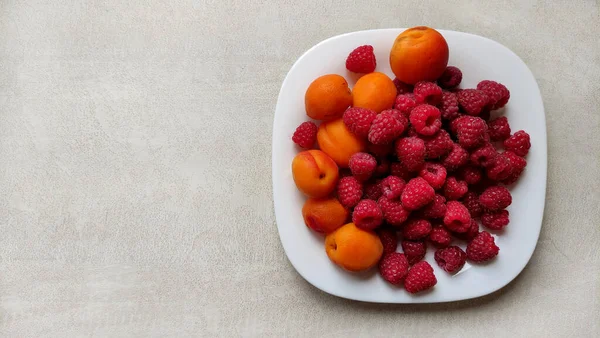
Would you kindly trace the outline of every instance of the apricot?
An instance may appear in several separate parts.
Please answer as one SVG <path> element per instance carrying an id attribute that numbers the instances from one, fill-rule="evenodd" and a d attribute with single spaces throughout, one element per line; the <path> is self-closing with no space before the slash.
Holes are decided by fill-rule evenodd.
<path id="1" fill-rule="evenodd" d="M 328 196 L 335 189 L 339 176 L 339 170 L 337 164 L 325 152 L 318 150 L 307 150 L 297 154 L 292 163 L 292 172 L 294 181 L 298 189 L 307 196 L 315 198 L 320 198 Z"/>
<path id="2" fill-rule="evenodd" d="M 356 83 L 352 90 L 353 102 L 353 107 L 367 108 L 379 113 L 384 110 L 392 108 L 397 94 L 397 90 L 393 80 L 383 73 L 375 72 L 362 76 Z"/>
<path id="3" fill-rule="evenodd" d="M 381 241 L 375 232 L 361 229 L 356 227 L 354 223 L 347 223 L 332 233 L 326 236 L 325 243 L 326 252 L 331 261 L 343 268 L 349 271 L 360 271 L 368 269 L 377 264 L 381 257 L 383 252 L 383 246 Z"/>
<path id="4" fill-rule="evenodd" d="M 329 120 L 341 117 L 346 109 L 352 104 L 352 95 L 347 82 L 342 76 L 335 74 L 328 74 L 315 79 L 309 86 L 305 94 L 305 108 L 308 116 L 316 120 Z"/>
<path id="5" fill-rule="evenodd" d="M 322 123 L 319 127 L 317 134 L 317 141 L 320 149 L 332 158 L 340 167 L 347 168 L 348 166 L 350 157 L 355 153 L 364 151 L 366 149 L 366 145 L 365 141 L 359 138 L 348 129 L 341 118 L 331 121 Z"/>
<path id="6" fill-rule="evenodd" d="M 311 198 L 306 201 L 302 209 L 303 218 L 307 226 L 316 232 L 325 233 L 329 233 L 334 231 L 345 223 L 349 216 L 349 212 L 336 198 L 330 197 L 332 198 Z"/>

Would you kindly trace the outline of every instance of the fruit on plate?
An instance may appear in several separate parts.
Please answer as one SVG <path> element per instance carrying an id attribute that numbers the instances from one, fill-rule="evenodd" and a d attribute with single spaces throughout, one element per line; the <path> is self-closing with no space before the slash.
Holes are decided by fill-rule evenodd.
<path id="1" fill-rule="evenodd" d="M 421 81 L 436 81 L 445 71 L 448 63 L 449 55 L 449 50 L 447 42 L 439 32 L 431 28 L 423 26 L 419 26 L 408 29 L 400 34 L 395 40 L 390 52 L 390 65 L 393 72 L 400 81 L 409 84 L 415 84 Z"/>
<path id="2" fill-rule="evenodd" d="M 331 197 L 325 198 L 311 198 L 307 199 L 302 209 L 302 213 L 305 224 L 314 231 L 321 233 L 329 233 L 334 231 L 341 226 L 345 224 L 349 216 L 348 210 L 335 198 Z"/>
<path id="3" fill-rule="evenodd" d="M 292 166 L 292 172 L 294 181 L 298 189 L 306 195 L 310 197 L 317 198 L 325 197 L 332 193 L 336 186 L 339 175 L 338 165 L 325 153 L 319 150 L 308 150 L 300 153 L 293 159 Z"/>
<path id="4" fill-rule="evenodd" d="M 394 105 L 397 94 L 397 90 L 395 85 L 391 79 L 385 74 L 378 72 L 363 75 L 356 83 L 352 90 L 353 106 L 356 107 L 369 109 L 379 113 L 384 110 L 389 109 Z"/>
<path id="5" fill-rule="evenodd" d="M 336 74 L 328 74 L 315 79 L 309 86 L 305 94 L 305 104 L 306 114 L 310 117 L 316 120 L 329 120 L 341 117 L 344 112 L 352 103 L 352 94 L 344 77 Z"/>
<path id="6" fill-rule="evenodd" d="M 334 263 L 347 270 L 356 272 L 366 270 L 376 265 L 379 261 L 383 252 L 383 245 L 378 235 L 374 231 L 360 229 L 353 223 L 347 223 L 332 233 L 327 235 L 325 239 L 325 246 L 327 255 Z"/>
<path id="7" fill-rule="evenodd" d="M 322 123 L 319 127 L 317 134 L 317 141 L 320 149 L 328 155 L 341 167 L 346 168 L 348 167 L 351 156 L 366 149 L 366 145 L 365 141 L 361 139 L 351 132 L 344 123 L 342 118 L 340 118 L 335 120 Z"/>

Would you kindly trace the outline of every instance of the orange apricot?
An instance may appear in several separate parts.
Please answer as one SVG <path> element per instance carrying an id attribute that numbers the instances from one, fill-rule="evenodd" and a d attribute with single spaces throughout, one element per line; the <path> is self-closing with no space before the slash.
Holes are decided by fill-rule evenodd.
<path id="1" fill-rule="evenodd" d="M 302 209 L 303 218 L 307 226 L 316 232 L 325 233 L 329 233 L 334 231 L 345 223 L 349 216 L 349 212 L 334 196 L 329 198 L 311 198 L 306 201 Z"/>
<path id="2" fill-rule="evenodd" d="M 294 181 L 298 189 L 306 195 L 315 198 L 320 198 L 328 196 L 335 189 L 339 176 L 339 170 L 337 164 L 325 152 L 318 150 L 307 150 L 297 154 L 292 163 L 292 172 Z"/>
<path id="3" fill-rule="evenodd" d="M 331 121 L 322 123 L 319 127 L 317 134 L 317 141 L 320 149 L 331 157 L 340 167 L 347 168 L 348 166 L 350 157 L 355 153 L 364 151 L 366 149 L 366 145 L 365 141 L 359 138 L 351 132 L 348 129 L 341 118 Z"/>
<path id="4" fill-rule="evenodd" d="M 349 271 L 360 271 L 368 269 L 377 264 L 383 253 L 383 246 L 381 241 L 375 232 L 361 229 L 356 227 L 354 223 L 349 223 L 339 228 L 332 233 L 326 236 L 325 243 L 326 252 L 331 261 L 343 268 Z"/>
<path id="5" fill-rule="evenodd" d="M 316 120 L 329 120 L 341 117 L 346 109 L 352 104 L 352 95 L 347 82 L 342 76 L 335 74 L 329 74 L 320 77 L 313 81 L 309 86 L 305 94 L 305 108 L 308 116 Z"/>

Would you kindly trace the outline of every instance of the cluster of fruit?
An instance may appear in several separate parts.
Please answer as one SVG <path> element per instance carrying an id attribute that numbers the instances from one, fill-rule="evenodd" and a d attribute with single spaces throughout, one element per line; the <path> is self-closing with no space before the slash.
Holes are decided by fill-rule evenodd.
<path id="1" fill-rule="evenodd" d="M 480 231 L 478 219 L 486 229 L 501 230 L 510 222 L 507 209 L 513 200 L 507 186 L 516 182 L 525 168 L 530 144 L 529 135 L 523 131 L 512 133 L 506 117 L 491 118 L 492 113 L 506 105 L 510 97 L 509 90 L 502 84 L 488 80 L 481 81 L 474 89 L 459 89 L 463 74 L 457 67 L 448 66 L 448 47 L 444 37 L 432 28 L 416 27 L 399 34 L 390 53 L 390 65 L 397 78 L 393 81 L 385 74 L 375 72 L 376 61 L 372 46 L 362 46 L 352 51 L 346 61 L 346 69 L 363 74 L 351 91 L 342 76 L 332 74 L 320 77 L 310 84 L 305 95 L 306 114 L 311 118 L 323 122 L 318 126 L 312 121 L 302 123 L 291 138 L 298 146 L 308 149 L 299 153 L 292 162 L 293 178 L 298 189 L 309 197 L 302 210 L 305 223 L 312 230 L 326 234 L 325 245 L 328 258 L 347 271 L 361 271 L 379 264 L 380 275 L 389 283 L 403 286 L 410 294 L 432 288 L 437 282 L 433 269 L 424 259 L 428 242 L 436 248 L 434 256 L 436 263 L 448 273 L 457 273 L 468 259 L 477 264 L 493 259 L 500 251 L 489 231 Z M 455 239 L 467 243 L 465 250 L 452 243 Z M 396 252 L 400 240 L 402 253 Z M 316 141 L 320 150 L 312 149 Z M 505 149 L 499 153 L 497 146 Z"/>

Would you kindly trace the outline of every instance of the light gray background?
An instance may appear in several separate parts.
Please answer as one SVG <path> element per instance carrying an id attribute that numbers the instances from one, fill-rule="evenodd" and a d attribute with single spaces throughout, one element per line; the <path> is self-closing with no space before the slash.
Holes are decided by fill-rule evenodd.
<path id="1" fill-rule="evenodd" d="M 598 1 L 438 1 L 293 1 L 270 2 L 202 0 L 156 1 L 38 1 L 0 0 L 0 335 L 5 336 L 306 336 L 310 337 L 391 336 L 504 336 L 518 332 L 527 337 L 590 337 L 600 335 L 599 247 L 600 201 L 600 18 Z M 279 87 L 290 66 L 303 52 L 321 40 L 342 33 L 366 29 L 422 25 L 474 33 L 494 39 L 511 48 L 529 65 L 540 85 L 547 114 L 549 161 L 546 212 L 540 240 L 530 264 L 514 282 L 495 294 L 472 301 L 436 305 L 396 306 L 357 303 L 329 296 L 306 283 L 289 264 L 278 239 L 272 204 L 270 153 L 272 119 Z"/>

